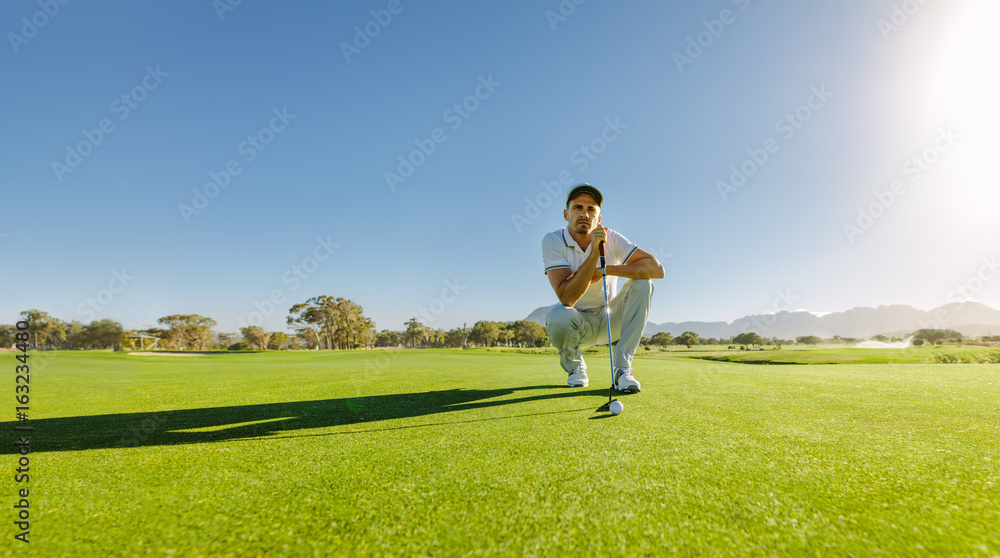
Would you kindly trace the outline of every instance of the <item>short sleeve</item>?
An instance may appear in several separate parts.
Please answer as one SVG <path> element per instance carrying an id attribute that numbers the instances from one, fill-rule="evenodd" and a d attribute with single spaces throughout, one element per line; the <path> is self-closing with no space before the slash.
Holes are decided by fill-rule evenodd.
<path id="1" fill-rule="evenodd" d="M 611 230 L 609 237 L 609 243 L 613 250 L 611 253 L 615 262 L 619 265 L 627 264 L 630 259 L 638 248 L 638 247 L 617 231 Z"/>
<path id="2" fill-rule="evenodd" d="M 547 234 L 543 239 L 542 244 L 542 255 L 545 275 L 552 269 L 564 268 L 571 269 L 571 266 L 561 245 L 562 243 L 561 239 L 551 234 Z"/>

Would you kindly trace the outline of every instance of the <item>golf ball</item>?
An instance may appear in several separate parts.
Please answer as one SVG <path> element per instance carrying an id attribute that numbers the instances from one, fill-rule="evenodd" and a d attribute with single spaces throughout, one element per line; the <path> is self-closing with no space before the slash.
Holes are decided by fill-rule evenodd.
<path id="1" fill-rule="evenodd" d="M 617 415 L 623 412 L 624 408 L 622 402 L 615 400 L 610 404 L 609 409 L 613 415 Z"/>

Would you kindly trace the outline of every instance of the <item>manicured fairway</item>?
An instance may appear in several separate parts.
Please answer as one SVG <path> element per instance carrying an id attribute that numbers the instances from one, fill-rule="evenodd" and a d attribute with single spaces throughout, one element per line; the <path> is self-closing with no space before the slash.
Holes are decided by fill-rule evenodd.
<path id="1" fill-rule="evenodd" d="M 31 544 L 18 543 L 10 518 L 6 522 L 4 555 L 346 556 L 499 555 L 553 556 L 772 555 L 1000 555 L 1000 365 L 860 364 L 767 366 L 704 361 L 663 353 L 635 361 L 643 393 L 622 397 L 626 412 L 615 418 L 593 412 L 607 398 L 606 357 L 590 354 L 591 388 L 565 389 L 555 356 L 450 350 L 428 351 L 297 352 L 176 357 L 67 352 L 36 359 L 32 377 Z M 11 423 L 4 424 L 5 507 L 13 518 L 15 453 Z"/>

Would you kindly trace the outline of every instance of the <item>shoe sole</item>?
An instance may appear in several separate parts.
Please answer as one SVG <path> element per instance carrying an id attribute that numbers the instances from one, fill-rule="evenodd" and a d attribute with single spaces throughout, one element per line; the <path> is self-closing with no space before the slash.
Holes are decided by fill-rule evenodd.
<path id="1" fill-rule="evenodd" d="M 568 386 L 572 388 L 583 387 L 588 387 L 588 383 L 579 383 L 577 384 L 568 384 Z"/>
<path id="2" fill-rule="evenodd" d="M 635 388 L 630 388 L 620 389 L 616 388 L 617 391 L 622 394 L 626 394 L 639 393 L 641 390 L 637 387 Z"/>

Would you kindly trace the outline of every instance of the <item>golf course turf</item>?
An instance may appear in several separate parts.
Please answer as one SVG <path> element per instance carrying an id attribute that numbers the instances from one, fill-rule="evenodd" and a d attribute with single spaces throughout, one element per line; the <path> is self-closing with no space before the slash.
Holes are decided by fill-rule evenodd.
<path id="1" fill-rule="evenodd" d="M 555 355 L 451 350 L 391 350 L 380 351 L 213 354 L 187 357 L 89 352 L 34 353 L 32 370 L 31 543 L 13 540 L 16 529 L 8 519 L 4 556 L 204 555 L 209 556 L 472 556 L 853 555 L 915 555 L 1000 556 L 1000 364 L 860 364 L 759 366 L 702 360 L 668 352 L 637 357 L 634 366 L 643 393 L 619 396 L 626 408 L 619 417 L 593 411 L 608 399 L 607 355 L 587 355 L 591 379 L 589 388 L 568 389 Z M 16 464 L 13 422 L 6 422 L 3 452 L 11 474 Z M 9 518 L 19 487 L 9 474 L 4 487 Z"/>

